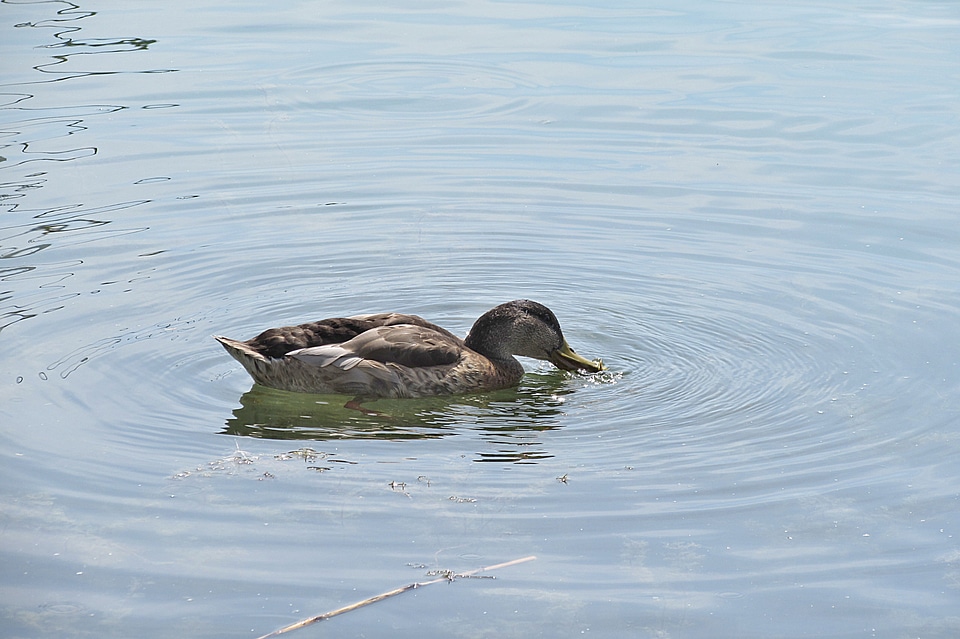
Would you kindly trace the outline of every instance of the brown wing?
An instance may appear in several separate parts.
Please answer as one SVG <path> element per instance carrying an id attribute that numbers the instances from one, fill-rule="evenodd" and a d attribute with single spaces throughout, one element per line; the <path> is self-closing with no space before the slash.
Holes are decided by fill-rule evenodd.
<path id="1" fill-rule="evenodd" d="M 342 344 L 328 344 L 306 348 L 289 354 L 306 363 L 321 367 L 333 365 L 344 370 L 349 370 L 365 361 L 404 366 L 408 368 L 421 368 L 454 364 L 458 361 L 463 350 L 463 342 L 458 337 L 426 327 L 409 324 L 375 327 Z"/>
<path id="2" fill-rule="evenodd" d="M 349 341 L 370 330 L 381 326 L 410 325 L 431 329 L 441 335 L 458 339 L 446 330 L 427 321 L 418 316 L 393 313 L 381 313 L 379 314 L 361 315 L 342 318 L 331 318 L 299 325 L 269 329 L 245 343 L 253 350 L 264 356 L 272 358 L 280 358 L 291 351 L 330 344 L 339 344 Z"/>

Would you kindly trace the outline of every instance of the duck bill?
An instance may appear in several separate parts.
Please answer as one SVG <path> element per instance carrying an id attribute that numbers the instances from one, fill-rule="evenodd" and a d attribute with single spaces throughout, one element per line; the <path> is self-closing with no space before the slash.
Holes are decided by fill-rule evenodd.
<path id="1" fill-rule="evenodd" d="M 591 372 L 598 372 L 604 370 L 602 362 L 589 360 L 579 355 L 564 340 L 560 347 L 550 355 L 549 361 L 562 370 L 572 371 L 577 370 L 585 370 Z"/>

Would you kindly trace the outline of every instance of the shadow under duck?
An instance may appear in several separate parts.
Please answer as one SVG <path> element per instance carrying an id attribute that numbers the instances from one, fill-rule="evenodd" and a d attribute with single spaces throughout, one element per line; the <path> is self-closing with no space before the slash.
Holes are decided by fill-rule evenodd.
<path id="1" fill-rule="evenodd" d="M 359 403 L 365 399 L 388 398 L 407 398 L 491 391 L 518 385 L 524 371 L 515 355 L 549 361 L 560 369 L 598 372 L 605 369 L 601 361 L 591 361 L 578 354 L 567 344 L 555 314 L 544 305 L 528 300 L 517 300 L 496 306 L 477 319 L 466 338 L 461 339 L 450 332 L 415 315 L 385 313 L 326 319 L 301 325 L 269 329 L 247 342 L 214 336 L 260 385 L 294 392 L 355 395 L 348 407 L 360 409 Z"/>

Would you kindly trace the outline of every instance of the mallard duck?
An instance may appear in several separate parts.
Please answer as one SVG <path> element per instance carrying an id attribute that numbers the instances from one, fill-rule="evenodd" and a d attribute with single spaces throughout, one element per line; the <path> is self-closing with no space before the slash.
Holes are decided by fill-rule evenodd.
<path id="1" fill-rule="evenodd" d="M 598 372 L 605 369 L 601 361 L 591 361 L 577 354 L 566 342 L 555 314 L 544 305 L 528 300 L 517 300 L 496 306 L 476 320 L 465 340 L 415 315 L 385 313 L 326 319 L 296 326 L 269 329 L 247 342 L 214 336 L 257 382 L 265 386 L 296 392 L 355 395 L 348 407 L 360 409 L 359 403 L 367 399 L 420 397 L 490 391 L 518 385 L 524 371 L 514 355 L 549 361 L 560 369 Z"/>

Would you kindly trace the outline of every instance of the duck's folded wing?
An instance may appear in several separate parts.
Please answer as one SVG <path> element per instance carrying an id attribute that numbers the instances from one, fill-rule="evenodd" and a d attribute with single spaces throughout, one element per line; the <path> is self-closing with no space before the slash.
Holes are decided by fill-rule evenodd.
<path id="1" fill-rule="evenodd" d="M 332 344 L 301 349 L 289 352 L 286 356 L 297 359 L 307 364 L 321 368 L 333 366 L 345 371 L 353 368 L 363 362 L 363 358 L 358 356 L 348 349 L 339 344 Z"/>
<path id="2" fill-rule="evenodd" d="M 462 340 L 445 331 L 441 332 L 428 327 L 406 324 L 375 327 L 341 344 L 331 344 L 295 350 L 286 355 L 311 365 L 320 367 L 335 366 L 343 370 L 350 370 L 364 361 L 398 365 L 410 368 L 420 368 L 455 364 L 460 359 L 463 348 Z"/>
<path id="3" fill-rule="evenodd" d="M 455 337 L 444 329 L 429 322 L 418 316 L 395 313 L 378 313 L 346 317 L 330 318 L 314 322 L 268 329 L 247 342 L 248 348 L 266 357 L 281 358 L 294 350 L 311 348 L 324 345 L 344 343 L 376 327 L 408 324 L 429 328 L 450 337 Z"/>

